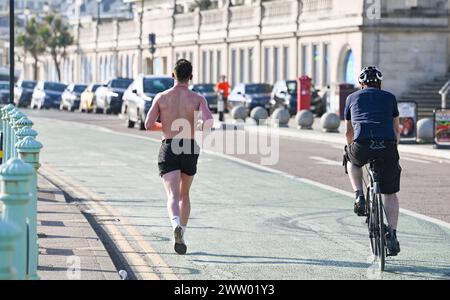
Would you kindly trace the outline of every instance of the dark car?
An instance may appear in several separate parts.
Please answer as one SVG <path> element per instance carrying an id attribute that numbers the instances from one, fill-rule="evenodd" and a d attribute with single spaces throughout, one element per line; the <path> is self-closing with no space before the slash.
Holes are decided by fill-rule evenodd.
<path id="1" fill-rule="evenodd" d="M 99 113 L 99 112 L 119 114 L 121 111 L 123 101 L 122 99 L 124 93 L 133 81 L 133 79 L 125 78 L 117 78 L 110 80 L 107 84 L 103 85 L 96 90 L 95 94 L 94 109 L 93 107 L 94 112 Z"/>
<path id="2" fill-rule="evenodd" d="M 70 84 L 64 92 L 61 97 L 62 98 L 60 106 L 60 110 L 62 110 L 66 109 L 70 111 L 74 111 L 80 107 L 80 102 L 81 94 L 86 90 L 87 86 L 88 85 L 82 84 Z"/>
<path id="3" fill-rule="evenodd" d="M 268 109 L 270 108 L 270 101 L 272 86 L 268 84 L 238 84 L 231 92 L 228 98 L 228 107 L 231 109 L 235 107 L 240 105 L 246 107 L 249 113 L 250 113 L 253 108 L 258 107 L 262 107 Z"/>
<path id="4" fill-rule="evenodd" d="M 30 103 L 31 108 L 36 108 L 40 109 L 44 108 L 48 109 L 53 108 L 59 108 L 61 103 L 61 97 L 63 93 L 67 87 L 67 85 L 61 83 L 48 81 L 39 81 L 36 86 L 33 93 L 32 97 L 31 104 Z"/>
<path id="5" fill-rule="evenodd" d="M 1 105 L 5 105 L 10 103 L 10 83 L 6 81 L 0 81 L 0 103 Z"/>
<path id="6" fill-rule="evenodd" d="M 123 105 L 122 112 L 126 119 L 126 123 L 129 128 L 133 128 L 137 122 L 141 130 L 145 130 L 145 122 L 146 116 L 152 104 L 154 98 L 157 94 L 174 87 L 174 78 L 167 76 L 141 76 L 133 82 L 125 92 L 123 98 Z"/>
<path id="7" fill-rule="evenodd" d="M 283 80 L 276 83 L 273 89 L 270 102 L 271 107 L 270 109 L 272 113 L 276 108 L 284 107 L 290 111 L 291 115 L 295 115 L 297 113 L 298 91 L 298 82 L 295 80 Z M 324 98 L 319 95 L 319 90 L 312 88 L 311 93 L 311 112 L 316 115 L 320 117 L 325 113 L 326 106 L 326 102 Z"/>
<path id="8" fill-rule="evenodd" d="M 195 92 L 202 96 L 207 100 L 208 104 L 210 110 L 217 113 L 218 94 L 217 93 L 215 89 L 215 85 L 213 84 L 195 84 L 190 86 L 190 89 Z"/>
<path id="9" fill-rule="evenodd" d="M 35 86 L 36 88 L 37 82 L 35 81 L 24 80 L 19 82 L 18 83 L 15 87 L 14 100 L 15 105 L 18 107 L 26 107 L 30 106 L 33 93 Z"/>

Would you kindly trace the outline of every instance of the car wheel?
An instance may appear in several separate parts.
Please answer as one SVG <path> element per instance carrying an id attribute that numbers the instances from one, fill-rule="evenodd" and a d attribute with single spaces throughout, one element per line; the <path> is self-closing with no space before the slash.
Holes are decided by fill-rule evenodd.
<path id="1" fill-rule="evenodd" d="M 134 128 L 135 126 L 135 122 L 130 120 L 130 116 L 128 112 L 127 111 L 126 118 L 126 124 L 128 128 Z"/>
<path id="2" fill-rule="evenodd" d="M 138 121 L 139 119 L 139 128 L 141 131 L 145 131 L 146 130 L 145 126 L 145 122 L 144 119 L 138 111 L 139 116 Z"/>

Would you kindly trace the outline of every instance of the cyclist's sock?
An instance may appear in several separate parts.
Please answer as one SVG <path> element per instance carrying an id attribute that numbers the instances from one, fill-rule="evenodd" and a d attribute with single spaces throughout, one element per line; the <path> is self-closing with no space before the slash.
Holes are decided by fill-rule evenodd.
<path id="1" fill-rule="evenodd" d="M 364 192 L 362 190 L 358 190 L 357 192 L 356 190 L 356 198 L 363 197 L 364 197 Z"/>

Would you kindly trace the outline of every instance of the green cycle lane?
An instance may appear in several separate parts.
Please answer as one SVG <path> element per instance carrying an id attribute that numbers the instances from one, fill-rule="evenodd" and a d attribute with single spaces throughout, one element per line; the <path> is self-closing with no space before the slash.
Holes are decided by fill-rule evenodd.
<path id="1" fill-rule="evenodd" d="M 363 219 L 355 217 L 352 211 L 352 199 L 343 195 L 276 174 L 213 155 L 202 154 L 199 163 L 199 172 L 192 188 L 192 216 L 186 236 L 189 254 L 185 257 L 173 254 L 171 227 L 167 215 L 164 190 L 158 174 L 156 161 L 159 143 L 154 141 L 131 136 L 118 134 L 87 125 L 34 117 L 40 140 L 45 146 L 41 155 L 41 162 L 82 183 L 86 188 L 100 195 L 123 216 L 127 218 L 130 222 L 173 270 L 180 279 L 412 279 L 450 279 L 450 230 L 443 227 L 402 214 L 400 224 L 400 238 L 402 249 L 400 257 L 388 259 L 386 272 L 381 275 L 375 271 L 370 259 L 366 226 Z"/>

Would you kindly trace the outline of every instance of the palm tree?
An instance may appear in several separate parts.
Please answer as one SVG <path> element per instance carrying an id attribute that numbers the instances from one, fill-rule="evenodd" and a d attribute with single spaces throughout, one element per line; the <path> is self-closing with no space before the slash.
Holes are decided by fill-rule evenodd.
<path id="1" fill-rule="evenodd" d="M 26 24 L 24 32 L 20 34 L 17 38 L 17 45 L 23 47 L 25 54 L 29 53 L 33 58 L 34 61 L 33 66 L 33 74 L 34 80 L 37 80 L 38 75 L 38 71 L 39 57 L 46 52 L 46 46 L 43 37 L 43 33 L 45 29 L 43 24 L 38 22 L 35 18 L 31 18 Z"/>

